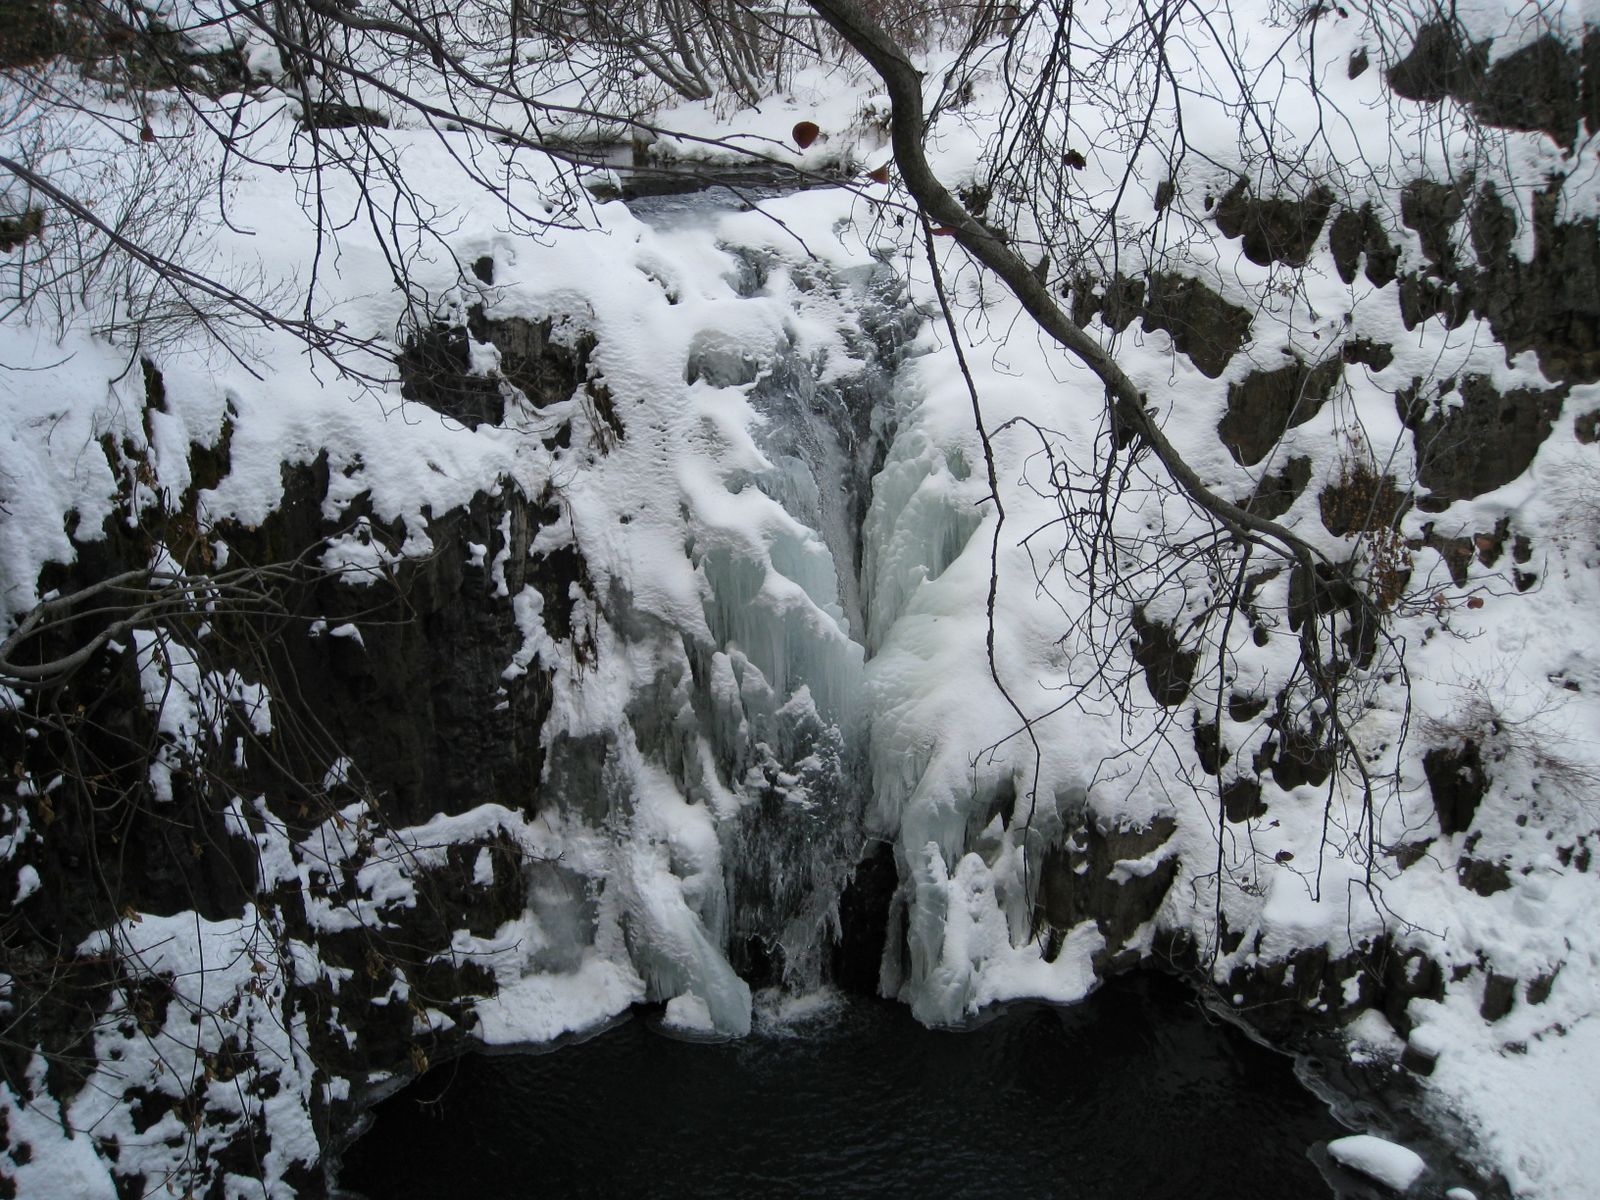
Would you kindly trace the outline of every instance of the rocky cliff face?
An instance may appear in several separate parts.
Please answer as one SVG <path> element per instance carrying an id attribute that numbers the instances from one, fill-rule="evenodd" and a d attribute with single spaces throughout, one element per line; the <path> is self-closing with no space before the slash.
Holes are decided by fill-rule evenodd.
<path id="1" fill-rule="evenodd" d="M 487 936 L 525 910 L 532 869 L 526 849 L 493 828 L 429 847 L 394 839 L 395 830 L 500 804 L 532 820 L 541 812 L 542 725 L 553 701 L 548 669 L 507 670 L 525 641 L 510 599 L 529 585 L 547 599 L 545 625 L 570 644 L 572 593 L 583 589 L 582 560 L 559 535 L 532 542 L 562 521 L 558 503 L 503 480 L 417 529 L 375 519 L 366 494 L 339 496 L 327 454 L 282 468 L 282 498 L 259 525 L 222 520 L 199 532 L 194 498 L 229 472 L 227 426 L 214 447 L 192 446 L 192 488 L 170 509 L 155 504 L 75 534 L 76 563 L 50 569 L 40 585 L 68 595 L 101 579 L 179 561 L 188 571 L 262 570 L 205 598 L 153 635 L 111 645 L 56 691 L 29 696 L 0 729 L 20 798 L 5 809 L 10 852 L 0 890 L 20 898 L 6 929 L 12 1030 L 4 1048 L 6 1078 L 27 1083 L 20 1101 L 65 1115 L 122 1055 L 117 1040 L 171 1041 L 180 1061 L 124 1087 L 129 1123 L 103 1125 L 93 1141 L 121 1195 L 143 1195 L 164 1185 L 162 1163 L 178 1154 L 219 1194 L 229 1176 L 268 1176 L 306 1196 L 324 1189 L 319 1146 L 335 1145 L 350 1127 L 368 1080 L 420 1069 L 471 1030 L 471 1001 L 495 989 L 493 973 L 450 947 L 461 934 Z M 215 968 L 145 952 L 137 926 L 167 918 L 233 927 L 220 952 L 249 962 L 242 984 L 223 970 L 203 999 L 182 989 L 183 977 Z M 383 567 L 355 578 L 322 567 L 318 554 L 334 542 L 372 549 Z M 42 658 L 84 642 L 107 618 L 87 612 L 32 649 Z M 313 1131 L 240 1111 L 286 1092 L 296 1096 Z M 292 1033 L 290 1050 L 250 1034 L 251 1005 Z M 131 479 L 149 471 L 135 445 L 102 447 Z M 405 886 L 379 896 L 363 871 L 388 865 Z M 148 413 L 164 411 L 161 373 L 146 363 Z M 8 1150 L 23 1164 L 31 1154 L 26 1131 L 12 1128 Z M 101 953 L 82 950 L 126 919 Z M 420 534 L 426 554 L 398 550 Z"/>

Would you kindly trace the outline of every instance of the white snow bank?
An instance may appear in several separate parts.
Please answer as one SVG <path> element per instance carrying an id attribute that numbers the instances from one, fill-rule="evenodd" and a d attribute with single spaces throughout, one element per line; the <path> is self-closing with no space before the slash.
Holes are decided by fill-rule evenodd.
<path id="1" fill-rule="evenodd" d="M 1412 1150 L 1374 1135 L 1364 1134 L 1337 1139 L 1328 1144 L 1329 1153 L 1340 1164 L 1376 1180 L 1397 1191 L 1407 1191 L 1427 1169 L 1424 1160 Z"/>
<path id="2" fill-rule="evenodd" d="M 716 1025 L 706 1002 L 692 993 L 685 993 L 670 1000 L 666 1007 L 663 1024 L 667 1029 L 704 1034 L 716 1033 Z"/>

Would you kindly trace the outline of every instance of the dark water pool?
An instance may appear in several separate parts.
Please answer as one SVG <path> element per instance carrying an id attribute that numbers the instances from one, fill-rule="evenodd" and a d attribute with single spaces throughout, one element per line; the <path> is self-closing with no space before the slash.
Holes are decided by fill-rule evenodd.
<path id="1" fill-rule="evenodd" d="M 1345 1131 L 1294 1077 L 1291 1063 L 1205 1015 L 1178 983 L 1152 975 L 1114 981 L 1083 1006 L 1017 1006 L 969 1032 L 929 1032 L 897 1004 L 837 997 L 809 1019 L 759 1022 L 757 1033 L 743 1042 L 707 1045 L 668 1039 L 639 1017 L 586 1042 L 543 1055 L 470 1056 L 440 1067 L 377 1107 L 375 1125 L 346 1154 L 340 1185 L 377 1200 L 399 1197 L 487 1200 L 516 1197 L 1049 1197 L 1133 1200 L 1292 1200 L 1333 1195 L 1307 1151 Z"/>

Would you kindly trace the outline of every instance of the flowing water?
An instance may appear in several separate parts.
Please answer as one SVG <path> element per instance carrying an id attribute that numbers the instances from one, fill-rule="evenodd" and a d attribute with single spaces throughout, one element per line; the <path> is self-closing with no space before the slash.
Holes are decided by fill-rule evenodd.
<path id="1" fill-rule="evenodd" d="M 471 1056 L 443 1065 L 376 1107 L 374 1126 L 346 1153 L 341 1185 L 373 1199 L 509 1200 L 514 1197 L 1009 1197 L 1277 1200 L 1335 1194 L 1311 1155 L 1343 1129 L 1295 1078 L 1292 1062 L 1209 1017 L 1182 986 L 1160 975 L 1116 980 L 1079 1007 L 1011 1006 L 977 1027 L 958 1032 L 923 1029 L 901 1005 L 834 993 L 758 1012 L 756 1031 L 748 1040 L 697 1045 L 666 1037 L 639 1015 L 588 1041 L 547 1054 Z"/>

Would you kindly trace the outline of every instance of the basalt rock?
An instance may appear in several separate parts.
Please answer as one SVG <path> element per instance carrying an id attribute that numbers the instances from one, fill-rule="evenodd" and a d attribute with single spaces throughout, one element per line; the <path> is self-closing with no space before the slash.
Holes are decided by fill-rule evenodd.
<path id="1" fill-rule="evenodd" d="M 408 825 L 438 812 L 459 812 L 493 798 L 515 809 L 533 802 L 529 780 L 537 780 L 543 759 L 538 732 L 550 703 L 549 679 L 535 671 L 508 680 L 501 676 L 523 641 L 509 601 L 529 583 L 545 582 L 528 550 L 541 524 L 555 519 L 555 510 L 503 483 L 499 495 L 479 494 L 467 508 L 433 517 L 426 526 L 433 553 L 396 563 L 391 582 L 359 587 L 323 577 L 289 597 L 289 614 L 300 631 L 319 621 L 322 633 L 275 638 L 275 677 L 296 682 L 297 692 L 279 702 L 305 712 L 355 764 L 394 822 Z M 235 553 L 252 562 L 276 562 L 343 529 L 367 541 L 399 546 L 405 531 L 372 520 L 367 497 L 358 495 L 335 524 L 321 516 L 329 469 L 324 458 L 308 467 L 285 468 L 285 503 L 252 531 L 224 525 L 221 533 Z M 328 766 L 291 755 L 286 764 L 294 775 L 319 776 Z M 352 625 L 360 638 L 330 633 Z"/>
<path id="2" fill-rule="evenodd" d="M 1485 770 L 1478 744 L 1470 738 L 1455 747 L 1441 747 L 1428 751 L 1424 757 L 1424 768 L 1442 832 L 1448 835 L 1466 831 L 1487 792 L 1490 780 Z"/>
<path id="3" fill-rule="evenodd" d="M 1474 311 L 1487 320 L 1509 357 L 1525 350 L 1534 350 L 1544 375 L 1553 380 L 1572 383 L 1600 381 L 1600 222 L 1593 218 L 1560 220 L 1559 178 L 1533 195 L 1532 216 L 1533 249 L 1526 261 L 1511 249 L 1508 235 L 1491 232 L 1512 220 L 1496 190 L 1485 186 L 1474 209 L 1474 227 L 1483 227 L 1477 271 L 1462 272 L 1462 286 L 1472 294 Z"/>
<path id="4" fill-rule="evenodd" d="M 415 333 L 397 360 L 402 383 L 402 398 L 423 404 L 471 429 L 483 424 L 498 425 L 504 421 L 505 405 L 498 381 L 472 373 L 470 336 L 464 327 L 436 324 Z"/>
<path id="5" fill-rule="evenodd" d="M 1280 262 L 1293 266 L 1304 265 L 1321 232 L 1334 203 L 1334 194 L 1325 186 L 1316 186 L 1302 199 L 1275 196 L 1260 198 L 1251 196 L 1246 181 L 1240 180 L 1217 204 L 1213 215 L 1219 229 L 1227 238 L 1239 238 L 1245 257 L 1260 266 Z"/>
<path id="6" fill-rule="evenodd" d="M 475 340 L 493 345 L 499 353 L 498 375 L 522 392 L 532 405 L 538 409 L 570 398 L 589 375 L 589 361 L 597 342 L 591 333 L 561 325 L 548 318 L 536 321 L 520 317 L 490 318 L 476 305 L 468 313 L 468 329 Z"/>
<path id="7" fill-rule="evenodd" d="M 1400 250 L 1392 244 L 1372 204 L 1368 201 L 1358 209 L 1342 209 L 1335 218 L 1329 232 L 1330 250 L 1340 277 L 1347 284 L 1354 282 L 1363 254 L 1365 258 L 1365 274 L 1374 287 L 1382 288 L 1395 279 Z"/>
<path id="8" fill-rule="evenodd" d="M 1270 1038 L 1284 1041 L 1304 1036 L 1308 1030 L 1340 1026 L 1354 1011 L 1380 1005 L 1382 992 L 1382 966 L 1387 943 L 1364 940 L 1353 949 L 1339 955 L 1325 945 L 1300 947 L 1280 958 L 1251 960 L 1234 968 L 1219 990 L 1235 1008 L 1248 1012 L 1250 1024 Z"/>
<path id="9" fill-rule="evenodd" d="M 1218 426 L 1218 435 L 1238 463 L 1249 466 L 1259 463 L 1280 441 L 1287 430 L 1311 420 L 1331 394 L 1342 375 L 1342 363 L 1335 359 L 1311 366 L 1298 358 L 1277 370 L 1253 372 L 1240 383 L 1229 385 L 1226 412 Z"/>
<path id="10" fill-rule="evenodd" d="M 570 399 L 582 384 L 589 382 L 589 360 L 595 346 L 593 334 L 559 325 L 549 318 L 537 321 L 519 317 L 490 318 L 479 304 L 469 308 L 465 324 L 437 322 L 414 333 L 397 360 L 404 398 L 424 404 L 470 428 L 505 423 L 508 385 L 535 409 Z M 473 344 L 492 346 L 498 353 L 498 366 L 486 373 L 474 369 Z M 609 392 L 590 388 L 591 401 L 601 409 L 611 410 Z M 493 279 L 493 261 L 485 258 L 474 266 Z M 621 433 L 613 411 L 609 412 L 616 433 Z"/>
<path id="11" fill-rule="evenodd" d="M 1217 378 L 1249 337 L 1252 321 L 1250 311 L 1228 301 L 1198 280 L 1173 273 L 1155 273 L 1150 278 L 1149 296 L 1143 314 L 1145 329 L 1168 331 L 1176 349 L 1190 358 L 1201 373 L 1210 378 Z"/>
<path id="12" fill-rule="evenodd" d="M 1141 317 L 1146 330 L 1168 332 L 1175 349 L 1188 357 L 1207 378 L 1218 378 L 1249 337 L 1252 324 L 1251 311 L 1231 303 L 1198 279 L 1171 272 L 1155 272 L 1146 277 L 1114 276 L 1099 288 L 1091 278 L 1077 278 L 1068 293 L 1072 318 L 1078 325 L 1086 325 L 1097 316 L 1109 328 L 1120 333 Z"/>
<path id="13" fill-rule="evenodd" d="M 1198 660 L 1196 653 L 1183 649 L 1173 627 L 1149 619 L 1143 610 L 1134 610 L 1131 621 L 1136 636 L 1133 648 L 1134 658 L 1144 670 L 1151 695 L 1158 703 L 1169 707 L 1182 703 L 1189 693 L 1193 673 Z"/>
<path id="14" fill-rule="evenodd" d="M 1437 963 L 1423 951 L 1414 947 L 1402 950 L 1392 948 L 1381 960 L 1381 1009 L 1401 1037 L 1408 1037 L 1413 1026 L 1408 1006 L 1413 999 L 1443 1000 L 1445 986 L 1443 972 Z"/>
<path id="15" fill-rule="evenodd" d="M 1439 403 L 1429 403 L 1419 379 L 1395 396 L 1400 417 L 1413 434 L 1418 464 L 1417 480 L 1432 493 L 1420 503 L 1422 508 L 1439 511 L 1455 499 L 1469 499 L 1507 484 L 1525 472 L 1549 434 L 1569 389 L 1565 386 L 1548 389 L 1520 388 L 1501 394 L 1485 376 L 1468 376 L 1453 387 L 1460 403 L 1448 408 Z"/>
<path id="16" fill-rule="evenodd" d="M 173 627 L 201 671 L 234 672 L 272 695 L 272 728 L 254 731 L 243 707 L 223 710 L 196 750 L 166 745 L 152 718 L 135 654 L 110 648 L 48 700 L 85 771 L 68 786 L 28 801 L 28 821 L 45 834 L 6 862 L 0 887 L 17 894 L 17 871 L 30 867 L 51 882 L 28 899 L 29 948 L 12 939 L 6 946 L 12 993 L 20 1014 L 0 1047 L 0 1064 L 11 1081 L 29 1078 L 32 1046 L 46 1053 L 41 1103 L 71 1101 L 95 1061 L 97 1032 L 120 1022 L 131 1037 L 157 1038 L 184 1015 L 174 1003 L 171 977 L 130 973 L 114 956 L 61 954 L 128 913 L 158 917 L 193 912 L 197 920 L 235 921 L 251 904 L 263 927 L 312 948 L 324 972 L 279 974 L 285 1018 L 298 1020 L 316 1070 L 310 1112 L 325 1146 L 333 1146 L 351 1125 L 351 1089 L 322 1087 L 419 1070 L 469 1032 L 473 999 L 494 989 L 484 968 L 451 953 L 458 932 L 486 936 L 525 909 L 528 867 L 511 838 L 493 832 L 448 847 L 436 860 L 409 862 L 403 872 L 411 897 L 384 900 L 380 919 L 340 933 L 307 917 L 313 894 L 336 905 L 378 904 L 362 874 L 383 831 L 487 803 L 536 810 L 543 757 L 539 733 L 550 703 L 549 678 L 537 670 L 504 676 L 523 639 L 509 598 L 530 585 L 569 589 L 581 566 L 559 571 L 559 585 L 537 577 L 542 564 L 528 554 L 534 534 L 559 516 L 548 497 L 525 498 L 509 483 L 462 509 L 428 517 L 432 554 L 418 560 L 397 554 L 406 530 L 377 518 L 364 494 L 325 515 L 331 470 L 326 457 L 283 469 L 283 496 L 276 511 L 256 527 L 223 521 L 204 532 L 192 511 L 148 506 L 136 524 L 108 520 L 99 537 L 79 536 L 77 562 L 49 568 L 40 585 L 65 591 L 146 564 L 158 545 L 181 556 L 189 571 L 211 570 L 225 545 L 228 567 L 279 564 L 256 603 L 209 612 L 206 634 L 189 640 Z M 136 1122 L 231 1132 L 197 1142 L 197 1162 L 217 1169 L 232 1157 L 248 1172 L 268 1149 L 263 1131 L 212 1108 L 205 1093 L 147 1089 L 130 1097 Z M 253 836 L 295 840 L 354 805 L 373 816 L 306 878 L 271 882 Z M 0 725 L 5 760 L 29 774 L 57 771 L 64 754 L 51 712 L 30 710 Z M 259 1101 L 283 1086 L 279 1071 L 238 1038 L 206 1053 L 207 1079 L 246 1079 Z M 346 582 L 317 568 L 328 539 L 364 538 L 390 564 L 366 582 Z M 193 485 L 181 502 L 227 473 L 226 437 L 193 458 Z M 303 1195 L 321 1195 L 324 1183 L 312 1162 L 289 1164 L 281 1174 Z M 133 1169 L 119 1170 L 114 1146 L 101 1146 L 120 1188 L 142 1195 L 151 1183 Z M 65 624 L 44 653 L 82 642 L 104 617 Z M 121 477 L 140 479 L 134 451 L 111 443 Z M 164 762 L 166 795 L 154 795 L 152 761 Z M 146 393 L 158 408 L 163 388 L 152 368 Z M 418 1013 L 432 1010 L 443 1022 L 419 1029 Z M 242 819 L 229 811 L 235 797 L 251 797 Z M 259 954 L 288 954 L 264 934 Z"/>
<path id="17" fill-rule="evenodd" d="M 1160 816 L 1147 826 L 1124 825 L 1084 814 L 1068 829 L 1062 841 L 1045 852 L 1040 871 L 1036 908 L 1037 920 L 1052 931 L 1046 945 L 1047 959 L 1059 952 L 1062 936 L 1085 920 L 1094 920 L 1106 942 L 1098 960 L 1109 964 L 1141 925 L 1154 918 L 1177 872 L 1177 858 L 1170 854 L 1151 860 L 1176 831 L 1174 820 Z"/>
<path id="18" fill-rule="evenodd" d="M 1245 503 L 1246 510 L 1257 516 L 1275 520 L 1287 512 L 1309 484 L 1312 472 L 1312 459 L 1307 456 L 1290 457 L 1279 472 L 1263 477 Z"/>
<path id="19" fill-rule="evenodd" d="M 1595 103 L 1597 42 L 1600 36 L 1591 30 L 1580 48 L 1571 47 L 1553 35 L 1546 35 L 1490 63 L 1488 42 L 1465 43 L 1448 23 L 1438 22 L 1421 28 L 1411 52 L 1388 72 L 1391 90 L 1404 98 L 1431 103 L 1450 97 L 1469 105 L 1478 121 L 1502 128 L 1545 133 L 1558 145 L 1569 150 L 1576 142 L 1580 121 L 1593 133 L 1600 125 Z"/>

